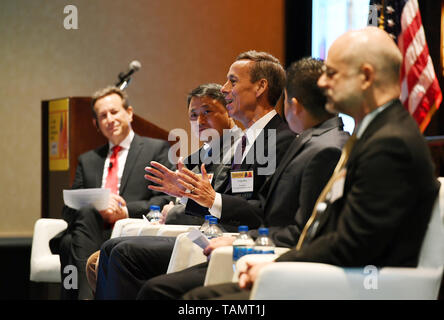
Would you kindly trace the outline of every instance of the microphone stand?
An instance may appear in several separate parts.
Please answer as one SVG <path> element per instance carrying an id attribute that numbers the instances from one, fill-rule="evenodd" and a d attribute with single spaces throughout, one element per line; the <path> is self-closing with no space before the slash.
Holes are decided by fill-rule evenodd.
<path id="1" fill-rule="evenodd" d="M 119 80 L 116 84 L 116 85 L 114 86 L 119 87 L 120 90 L 125 90 L 128 86 L 131 80 L 130 74 L 126 77 L 123 76 L 121 72 L 119 75 Z"/>

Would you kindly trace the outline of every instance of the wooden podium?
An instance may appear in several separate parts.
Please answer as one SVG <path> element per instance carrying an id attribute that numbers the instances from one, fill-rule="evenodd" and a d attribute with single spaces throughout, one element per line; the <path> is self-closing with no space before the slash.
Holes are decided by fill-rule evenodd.
<path id="1" fill-rule="evenodd" d="M 82 153 L 94 149 L 107 142 L 106 138 L 97 130 L 92 121 L 91 97 L 70 97 L 60 99 L 46 100 L 42 101 L 42 169 L 41 218 L 62 218 L 63 196 L 62 190 L 70 188 L 74 180 L 78 157 Z M 168 132 L 162 129 L 137 115 L 133 115 L 132 129 L 139 135 L 168 140 Z"/>

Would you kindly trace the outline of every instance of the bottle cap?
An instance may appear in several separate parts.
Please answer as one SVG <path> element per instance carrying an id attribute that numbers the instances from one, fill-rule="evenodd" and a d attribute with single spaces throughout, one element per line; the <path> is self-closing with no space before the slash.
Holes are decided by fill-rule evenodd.
<path id="1" fill-rule="evenodd" d="M 268 228 L 259 228 L 258 233 L 259 231 L 259 235 L 268 235 L 269 233 Z"/>
<path id="2" fill-rule="evenodd" d="M 205 215 L 205 220 L 209 220 L 212 216 L 213 217 L 212 215 Z"/>
<path id="3" fill-rule="evenodd" d="M 151 205 L 150 208 L 150 210 L 156 211 L 154 210 L 160 211 L 160 206 L 155 205 Z"/>
<path id="4" fill-rule="evenodd" d="M 248 226 L 244 225 L 242 225 L 238 227 L 238 232 L 244 232 L 248 231 Z"/>
<path id="5" fill-rule="evenodd" d="M 218 219 L 214 217 L 212 217 L 209 219 L 209 223 L 212 224 L 217 224 Z"/>

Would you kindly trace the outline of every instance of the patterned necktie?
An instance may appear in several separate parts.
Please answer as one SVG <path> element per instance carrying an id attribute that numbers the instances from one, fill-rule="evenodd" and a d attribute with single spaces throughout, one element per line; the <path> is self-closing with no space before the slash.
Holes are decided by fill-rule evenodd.
<path id="1" fill-rule="evenodd" d="M 112 156 L 111 154 L 108 170 L 108 174 L 106 180 L 105 188 L 110 189 L 112 193 L 117 194 L 118 194 L 118 174 L 117 176 L 118 170 L 118 152 L 123 148 L 120 146 L 114 146 L 112 149 Z"/>
<path id="2" fill-rule="evenodd" d="M 241 144 L 240 143 L 240 148 L 239 150 L 239 145 L 236 149 L 232 164 L 231 169 L 233 171 L 239 170 L 241 166 L 242 162 L 243 155 L 245 151 L 246 145 L 246 137 L 245 133 L 242 137 Z"/>
<path id="3" fill-rule="evenodd" d="M 333 186 L 336 181 L 344 176 L 344 169 L 347 162 L 352 149 L 357 139 L 354 133 L 349 139 L 345 145 L 342 151 L 341 156 L 330 179 L 322 191 L 318 198 L 316 202 L 311 216 L 307 222 L 302 232 L 296 247 L 296 250 L 300 250 L 305 239 L 311 240 L 315 234 L 318 227 L 319 223 L 320 216 L 324 213 L 331 198 L 331 191 Z"/>
<path id="4" fill-rule="evenodd" d="M 231 171 L 236 171 L 240 169 L 241 167 L 243 155 L 244 151 L 245 153 L 246 143 L 246 135 L 244 134 L 241 141 L 240 146 L 238 145 L 236 148 L 235 154 L 233 158 L 232 159 Z M 225 192 L 227 192 L 232 189 L 231 188 L 231 176 L 228 183 Z"/>

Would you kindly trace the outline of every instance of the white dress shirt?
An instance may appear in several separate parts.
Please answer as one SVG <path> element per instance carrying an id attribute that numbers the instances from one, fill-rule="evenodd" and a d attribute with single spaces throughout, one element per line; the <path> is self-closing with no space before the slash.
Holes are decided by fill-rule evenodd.
<path id="1" fill-rule="evenodd" d="M 251 126 L 243 132 L 247 138 L 245 150 L 242 157 L 242 161 L 243 161 L 257 138 L 268 123 L 277 113 L 274 108 L 273 110 L 269 112 L 265 115 L 259 119 Z M 222 208 L 222 198 L 220 193 L 216 193 L 214 202 L 212 206 L 209 210 L 210 214 L 219 219 L 221 218 Z M 239 139 L 237 143 L 238 144 L 240 143 L 241 139 Z"/>

